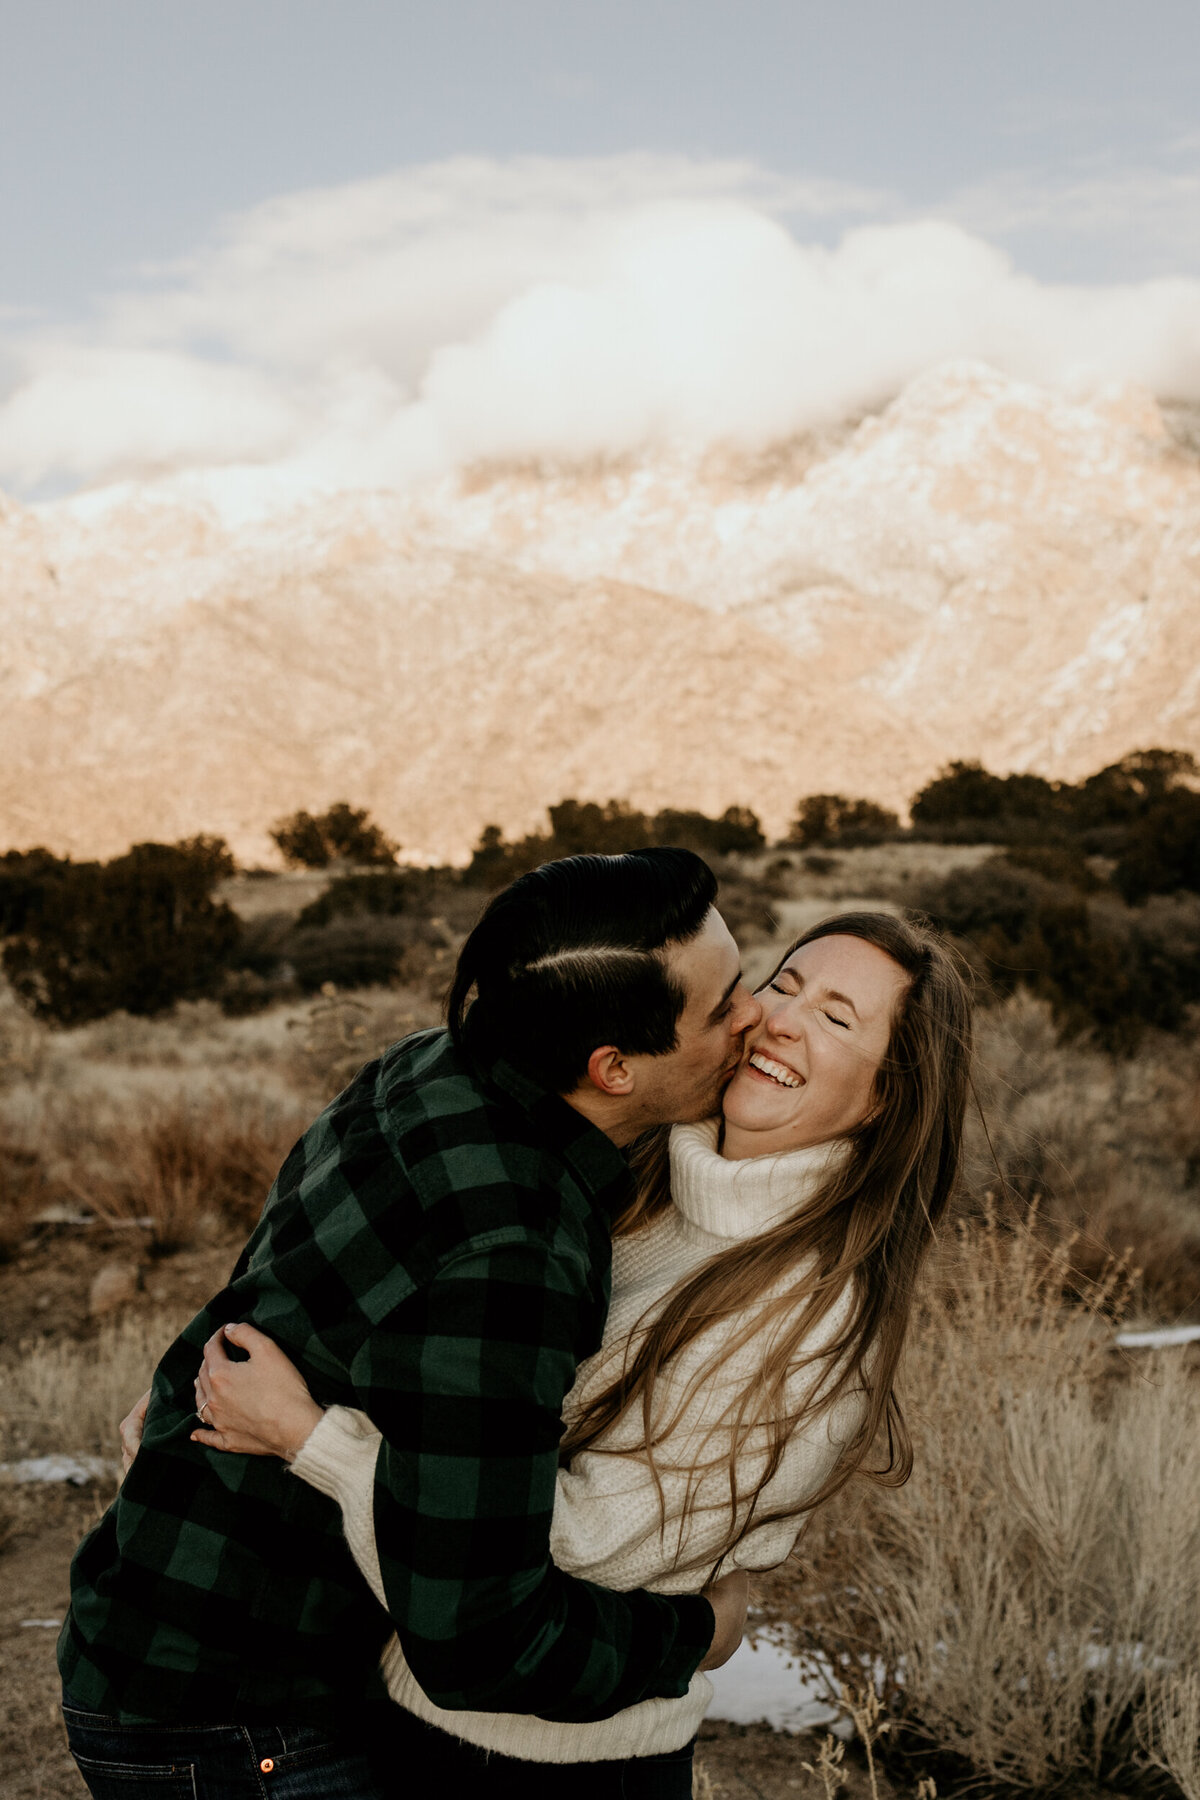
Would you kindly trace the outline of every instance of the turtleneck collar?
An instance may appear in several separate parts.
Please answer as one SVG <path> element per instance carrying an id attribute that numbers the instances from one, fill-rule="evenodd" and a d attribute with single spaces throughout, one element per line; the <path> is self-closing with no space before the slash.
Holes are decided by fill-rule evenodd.
<path id="1" fill-rule="evenodd" d="M 671 1193 L 677 1209 L 692 1226 L 713 1237 L 730 1241 L 753 1238 L 797 1211 L 847 1152 L 842 1140 L 756 1158 L 727 1160 L 718 1153 L 720 1119 L 715 1117 L 698 1123 L 673 1126 L 670 1139 Z"/>

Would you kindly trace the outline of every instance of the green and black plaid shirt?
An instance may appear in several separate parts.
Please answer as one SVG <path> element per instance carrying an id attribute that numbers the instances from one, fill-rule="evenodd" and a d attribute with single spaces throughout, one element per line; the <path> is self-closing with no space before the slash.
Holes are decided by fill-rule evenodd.
<path id="1" fill-rule="evenodd" d="M 547 1555 L 563 1401 L 579 1361 L 599 1347 L 609 1296 L 611 1218 L 629 1191 L 625 1160 L 600 1131 L 501 1062 L 473 1073 L 441 1031 L 421 1033 L 391 1048 L 326 1109 L 291 1152 L 228 1285 L 174 1342 L 157 1371 L 141 1450 L 114 1504 L 77 1551 L 59 1659 L 66 1689 L 82 1707 L 147 1722 L 335 1720 L 382 1691 L 375 1665 L 392 1621 L 419 1683 L 441 1707 L 530 1712 L 565 1721 L 601 1718 L 643 1698 L 683 1694 L 712 1637 L 712 1610 L 702 1597 L 614 1593 L 557 1571 Z M 338 1508 L 273 1459 L 210 1452 L 190 1441 L 200 1346 L 228 1320 L 249 1320 L 271 1335 L 299 1366 L 318 1402 L 362 1407 L 384 1437 L 376 1474 L 375 1521 L 389 1614 L 380 1609 L 345 1548 Z"/>

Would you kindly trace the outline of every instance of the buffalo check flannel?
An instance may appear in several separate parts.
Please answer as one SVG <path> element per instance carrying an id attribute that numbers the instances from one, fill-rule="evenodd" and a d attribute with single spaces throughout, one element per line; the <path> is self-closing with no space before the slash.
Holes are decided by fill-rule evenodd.
<path id="1" fill-rule="evenodd" d="M 392 1627 L 420 1684 L 440 1707 L 528 1712 L 563 1721 L 599 1719 L 647 1697 L 683 1695 L 712 1637 L 713 1611 L 702 1597 L 613 1592 L 559 1572 L 547 1555 L 563 1404 L 579 1361 L 598 1349 L 609 1299 L 611 1219 L 629 1192 L 622 1154 L 574 1110 L 500 1061 L 469 1061 L 437 1030 L 408 1037 L 370 1065 L 327 1107 L 289 1154 L 227 1285 L 178 1337 L 156 1371 L 141 1450 L 112 1507 L 79 1548 L 72 1566 L 72 1601 L 58 1648 L 64 1685 L 75 1704 L 133 1722 L 336 1721 L 382 1694 L 377 1657 Z M 205 1339 L 227 1320 L 249 1320 L 273 1337 L 299 1366 L 318 1402 L 362 1407 L 383 1435 L 375 1486 L 375 1524 L 388 1603 L 385 1614 L 351 1560 L 334 1503 L 291 1475 L 279 1459 L 218 1453 L 194 1444 L 194 1379 Z"/>

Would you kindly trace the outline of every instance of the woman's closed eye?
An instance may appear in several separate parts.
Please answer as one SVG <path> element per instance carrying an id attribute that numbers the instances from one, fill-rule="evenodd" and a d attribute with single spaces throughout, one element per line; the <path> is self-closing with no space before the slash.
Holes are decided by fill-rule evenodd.
<path id="1" fill-rule="evenodd" d="M 799 997 L 799 991 L 795 986 L 790 984 L 785 986 L 779 978 L 767 984 L 770 991 L 774 991 L 785 998 L 794 999 Z M 851 1029 L 849 1021 L 821 1007 L 821 1014 L 832 1023 L 845 1030 Z"/>

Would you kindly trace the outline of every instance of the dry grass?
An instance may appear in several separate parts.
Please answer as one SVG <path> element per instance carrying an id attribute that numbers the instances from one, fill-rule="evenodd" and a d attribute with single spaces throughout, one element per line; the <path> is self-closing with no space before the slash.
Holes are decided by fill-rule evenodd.
<path id="1" fill-rule="evenodd" d="M 172 1313 L 127 1316 L 104 1325 L 95 1338 L 85 1343 L 66 1341 L 25 1345 L 0 1365 L 0 1461 L 61 1452 L 119 1458 L 118 1424 L 147 1386 L 158 1360 L 187 1319 Z"/>
<path id="2" fill-rule="evenodd" d="M 137 1228 L 138 1240 L 160 1256 L 191 1243 L 212 1228 L 245 1231 L 252 1226 L 283 1156 L 319 1107 L 389 1042 L 438 1018 L 433 1004 L 410 990 L 366 990 L 353 995 L 323 994 L 318 1000 L 240 1019 L 226 1018 L 212 1003 L 192 1003 L 157 1021 L 118 1014 L 77 1030 L 52 1032 L 27 1020 L 0 983 L 0 1261 L 15 1255 L 39 1209 L 56 1202 L 89 1212 L 109 1226 Z"/>
<path id="3" fill-rule="evenodd" d="M 1194 1037 L 1144 1042 L 1136 1058 L 1119 1063 L 1082 1045 L 1059 1046 L 1046 1007 L 1019 996 L 981 1018 L 980 1092 L 1005 1186 L 1042 1202 L 1037 1230 L 976 1223 L 947 1252 L 910 1353 L 907 1380 L 917 1471 L 907 1489 L 836 1501 L 815 1523 L 805 1546 L 817 1579 L 776 1578 L 770 1596 L 777 1616 L 800 1621 L 803 1643 L 844 1657 L 848 1683 L 872 1670 L 905 1723 L 880 1744 L 884 1757 L 922 1749 L 944 1789 L 957 1777 L 1034 1792 L 1083 1778 L 1131 1781 L 1150 1759 L 1188 1800 L 1200 1800 L 1200 1689 L 1200 1382 L 1186 1352 L 1120 1364 L 1106 1315 L 1122 1300 L 1106 1257 L 1130 1244 L 1146 1279 L 1138 1304 L 1159 1320 L 1200 1314 L 1200 1050 Z M 66 1195 L 111 1220 L 152 1220 L 127 1234 L 164 1252 L 211 1222 L 232 1241 L 254 1218 L 277 1165 L 303 1121 L 385 1043 L 436 1018 L 429 1000 L 402 990 L 367 990 L 233 1020 L 202 1004 L 155 1022 L 116 1018 L 70 1033 L 28 1027 L 0 1000 L 0 1237 L 9 1214 L 13 1241 L 48 1195 Z M 183 1319 L 167 1312 L 88 1327 L 88 1343 L 44 1342 L 0 1366 L 0 1459 L 60 1450 L 115 1455 L 115 1428 Z M 847 894 L 896 893 L 905 872 L 889 847 L 845 855 L 806 896 L 836 904 Z M 971 1128 L 969 1181 L 976 1211 L 999 1180 L 979 1124 Z M 1070 1263 L 1082 1271 L 1082 1291 L 1066 1303 Z M 1070 1250 L 1045 1245 L 1079 1232 Z"/>
<path id="4" fill-rule="evenodd" d="M 834 1656 L 852 1681 L 868 1669 L 907 1725 L 901 1741 L 942 1759 L 941 1771 L 1032 1792 L 1080 1779 L 1129 1779 L 1149 1749 L 1184 1791 L 1195 1775 L 1195 1747 L 1184 1757 L 1193 1696 L 1184 1679 L 1200 1660 L 1200 1382 L 1178 1353 L 1123 1368 L 1115 1361 L 1107 1313 L 1120 1302 L 1121 1271 L 1064 1299 L 1071 1278 L 1065 1252 L 1046 1249 L 1032 1226 L 1006 1232 L 992 1221 L 966 1229 L 945 1255 L 910 1349 L 905 1380 L 917 1458 L 913 1478 L 904 1490 L 868 1488 L 834 1503 L 815 1521 L 804 1546 L 814 1579 L 776 1578 L 769 1603 L 776 1616 L 792 1620 L 802 1648 Z"/>
<path id="5" fill-rule="evenodd" d="M 441 1023 L 438 1008 L 411 989 L 369 989 L 342 993 L 328 983 L 318 999 L 288 1025 L 292 1038 L 287 1068 L 296 1087 L 322 1105 L 350 1081 L 364 1063 L 379 1055 L 390 1044 L 413 1031 Z"/>
<path id="6" fill-rule="evenodd" d="M 16 1489 L 10 1481 L 2 1481 L 0 1485 L 0 1552 L 1 1554 L 17 1530 L 20 1515 L 18 1507 Z"/>
<path id="7" fill-rule="evenodd" d="M 1023 1200 L 1038 1198 L 1048 1222 L 1060 1231 L 1079 1232 L 1074 1261 L 1084 1272 L 1097 1277 L 1111 1255 L 1130 1251 L 1143 1276 L 1143 1302 L 1151 1316 L 1170 1320 L 1200 1316 L 1200 1043 L 1196 1035 L 1147 1039 L 1136 1059 L 1118 1060 L 1086 1046 L 1059 1044 L 1047 1005 L 1020 993 L 980 1015 L 976 1083 L 987 1135 L 977 1114 L 968 1118 L 968 1189 L 976 1195 L 1005 1186 Z"/>
<path id="8" fill-rule="evenodd" d="M 1200 1800 L 1200 1670 L 1194 1669 L 1181 1677 L 1167 1677 L 1152 1686 L 1147 1726 L 1143 1730 L 1143 1740 L 1151 1765 L 1166 1772 L 1175 1782 L 1186 1800 Z"/>
<path id="9" fill-rule="evenodd" d="M 253 1106 L 244 1095 L 238 1100 L 222 1096 L 192 1104 L 179 1098 L 150 1106 L 142 1117 L 118 1120 L 83 1133 L 74 1150 L 62 1183 L 81 1204 L 107 1225 L 134 1226 L 145 1232 L 151 1251 L 161 1255 L 191 1242 L 206 1220 L 216 1217 L 247 1231 L 254 1225 L 276 1172 L 307 1120 L 298 1107 Z"/>

